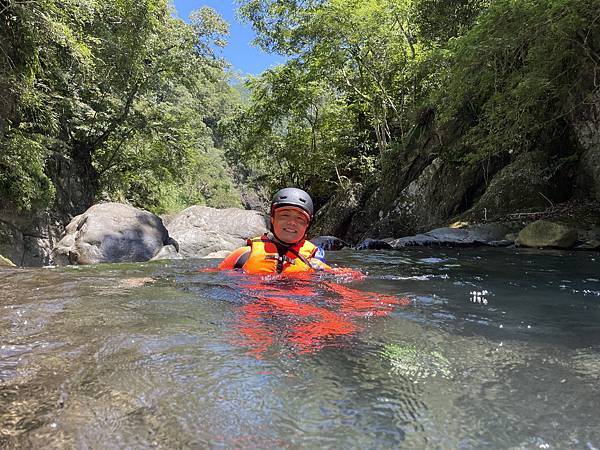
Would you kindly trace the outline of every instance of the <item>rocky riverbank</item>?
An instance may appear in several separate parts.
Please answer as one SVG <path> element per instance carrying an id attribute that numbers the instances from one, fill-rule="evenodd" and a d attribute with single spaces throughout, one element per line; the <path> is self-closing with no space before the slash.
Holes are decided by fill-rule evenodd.
<path id="1" fill-rule="evenodd" d="M 244 244 L 247 238 L 259 235 L 267 231 L 268 225 L 264 213 L 234 208 L 218 209 L 194 205 L 179 213 L 161 218 L 149 212 L 128 205 L 116 203 L 104 203 L 95 205 L 69 222 L 61 239 L 55 243 L 49 255 L 37 260 L 45 264 L 92 264 L 112 262 L 136 262 L 160 259 L 222 257 L 232 250 Z M 311 237 L 313 242 L 330 251 L 350 247 L 360 250 L 400 249 L 417 246 L 467 247 L 481 246 L 506 247 L 510 246 L 600 251 L 600 227 L 593 227 L 595 214 L 589 214 L 586 221 L 581 215 L 590 209 L 571 207 L 556 208 L 541 215 L 531 214 L 521 217 L 508 215 L 505 221 L 480 223 L 456 222 L 451 225 L 408 236 L 390 236 L 383 238 L 368 238 L 353 244 L 331 235 Z M 0 256 L 0 266 L 11 266 L 16 260 Z M 17 265 L 42 265 L 38 264 L 23 264 L 22 261 L 36 262 L 32 255 L 25 255 Z M 23 251 L 21 242 L 16 240 L 17 251 Z M 46 249 L 51 241 L 47 240 L 41 247 Z"/>

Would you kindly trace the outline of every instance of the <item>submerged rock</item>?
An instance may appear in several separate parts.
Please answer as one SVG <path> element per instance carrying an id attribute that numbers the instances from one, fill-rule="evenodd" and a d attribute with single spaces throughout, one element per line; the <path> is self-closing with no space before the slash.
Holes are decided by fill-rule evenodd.
<path id="1" fill-rule="evenodd" d="M 310 238 L 310 242 L 326 251 L 335 251 L 340 250 L 343 248 L 351 246 L 346 242 L 334 236 L 319 236 L 311 239 Z"/>
<path id="2" fill-rule="evenodd" d="M 105 203 L 92 206 L 84 213 L 74 218 L 66 228 L 66 234 L 56 245 L 53 250 L 53 258 L 57 265 L 76 264 L 89 264 L 119 262 L 136 262 L 147 261 L 159 254 L 165 245 L 175 245 L 159 217 L 147 211 L 142 210 L 129 205 L 117 203 Z"/>
<path id="3" fill-rule="evenodd" d="M 577 230 L 573 228 L 557 223 L 544 220 L 538 220 L 528 225 L 520 232 L 516 241 L 517 245 L 527 247 L 539 247 L 560 248 L 565 249 L 573 247 L 577 240 L 578 236 Z"/>
<path id="4" fill-rule="evenodd" d="M 407 377 L 416 383 L 421 379 L 436 377 L 451 378 L 452 375 L 450 362 L 437 350 L 429 351 L 425 349 L 418 349 L 416 346 L 408 344 L 387 344 L 381 354 L 390 361 L 393 371 Z"/>
<path id="5" fill-rule="evenodd" d="M 179 244 L 179 252 L 183 257 L 200 258 L 224 250 L 230 251 L 246 244 L 247 239 L 259 236 L 268 231 L 265 216 L 259 212 L 236 208 L 218 209 L 202 206 L 193 206 L 166 219 L 166 226 L 170 234 Z"/>

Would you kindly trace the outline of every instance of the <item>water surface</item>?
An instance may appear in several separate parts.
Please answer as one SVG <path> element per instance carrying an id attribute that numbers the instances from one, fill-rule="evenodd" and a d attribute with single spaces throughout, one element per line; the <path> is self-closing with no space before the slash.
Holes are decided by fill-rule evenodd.
<path id="1" fill-rule="evenodd" d="M 600 256 L 596 253 L 537 252 L 500 249 L 413 249 L 405 251 L 329 252 L 330 262 L 366 272 L 365 280 L 320 275 L 310 279 L 267 279 L 195 270 L 216 265 L 216 261 L 181 261 L 37 269 L 7 269 L 0 272 L 0 448 L 42 448 L 315 448 L 600 448 Z"/>

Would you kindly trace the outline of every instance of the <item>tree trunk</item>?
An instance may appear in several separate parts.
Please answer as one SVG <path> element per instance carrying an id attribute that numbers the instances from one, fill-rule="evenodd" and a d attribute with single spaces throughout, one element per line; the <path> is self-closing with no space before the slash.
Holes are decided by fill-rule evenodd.
<path id="1" fill-rule="evenodd" d="M 72 149 L 69 157 L 56 153 L 53 158 L 51 170 L 51 176 L 56 187 L 56 210 L 63 220 L 67 220 L 83 212 L 93 205 L 99 190 L 99 176 L 92 164 L 92 152 L 85 144 L 77 143 Z"/>

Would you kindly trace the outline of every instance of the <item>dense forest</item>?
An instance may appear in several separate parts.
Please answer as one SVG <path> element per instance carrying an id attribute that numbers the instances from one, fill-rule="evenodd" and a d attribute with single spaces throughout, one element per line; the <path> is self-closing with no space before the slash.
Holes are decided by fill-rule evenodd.
<path id="1" fill-rule="evenodd" d="M 226 62 L 215 56 L 215 49 L 226 44 L 228 26 L 212 9 L 203 7 L 192 14 L 189 23 L 177 18 L 167 0 L 0 0 L 0 195 L 21 210 L 54 207 L 76 214 L 96 201 L 108 199 L 127 202 L 159 213 L 176 211 L 190 205 L 241 206 L 239 187 L 296 185 L 312 192 L 320 205 L 355 182 L 389 179 L 403 153 L 422 147 L 424 141 L 438 140 L 437 156 L 464 165 L 489 165 L 492 160 L 508 161 L 533 150 L 549 152 L 552 163 L 548 171 L 575 168 L 581 153 L 574 123 L 598 100 L 600 59 L 600 0 L 266 0 L 238 0 L 239 16 L 254 27 L 260 48 L 286 56 L 286 63 L 245 81 L 249 99 L 230 86 Z"/>
<path id="2" fill-rule="evenodd" d="M 215 56 L 214 49 L 224 45 L 228 26 L 212 9 L 202 8 L 193 13 L 188 23 L 175 17 L 173 8 L 164 0 L 46 0 L 34 1 L 2 0 L 0 9 L 0 195 L 23 211 L 53 206 L 72 214 L 79 213 L 101 198 L 123 201 L 159 212 L 174 211 L 195 203 L 228 206 L 241 205 L 224 160 L 222 138 L 217 128 L 221 119 L 234 113 L 240 104 L 239 94 L 227 84 L 226 62 Z"/>
<path id="3" fill-rule="evenodd" d="M 600 48 L 600 2 L 596 0 L 461 0 L 449 2 L 440 0 L 241 0 L 240 12 L 259 33 L 258 44 L 266 50 L 289 56 L 288 62 L 249 81 L 253 100 L 235 124 L 241 132 L 236 154 L 242 161 L 255 161 L 252 166 L 278 167 L 268 173 L 275 185 L 294 183 L 308 188 L 324 199 L 341 186 L 395 172 L 399 156 L 427 138 L 440 141 L 437 151 L 443 158 L 470 165 L 487 164 L 493 159 L 513 159 L 520 154 L 534 150 L 553 152 L 555 168 L 575 163 L 579 152 L 573 141 L 573 118 L 591 106 L 599 88 Z"/>

